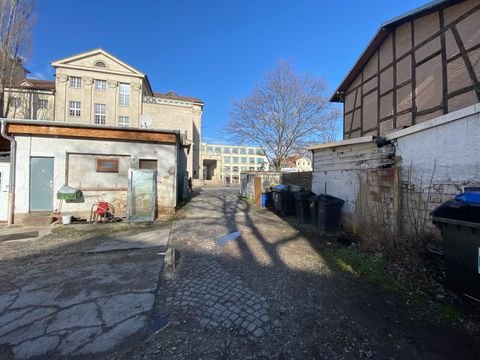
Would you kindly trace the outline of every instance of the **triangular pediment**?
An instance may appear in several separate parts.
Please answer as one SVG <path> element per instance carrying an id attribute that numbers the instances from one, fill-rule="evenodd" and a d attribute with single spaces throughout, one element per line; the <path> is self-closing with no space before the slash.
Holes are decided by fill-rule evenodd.
<path id="1" fill-rule="evenodd" d="M 97 49 L 90 51 L 52 62 L 52 66 L 57 67 L 63 67 L 83 69 L 87 69 L 92 71 L 111 72 L 133 75 L 144 77 L 145 75 L 129 65 L 112 55 L 102 49 Z"/>

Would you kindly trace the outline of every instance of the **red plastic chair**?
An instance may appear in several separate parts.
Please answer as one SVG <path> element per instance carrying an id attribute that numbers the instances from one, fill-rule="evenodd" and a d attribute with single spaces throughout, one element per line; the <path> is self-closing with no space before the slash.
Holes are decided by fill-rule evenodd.
<path id="1" fill-rule="evenodd" d="M 90 223 L 95 222 L 101 221 L 106 222 L 111 220 L 115 220 L 115 210 L 112 204 L 111 204 L 107 202 L 101 201 L 93 204 L 91 208 L 90 221 Z"/>

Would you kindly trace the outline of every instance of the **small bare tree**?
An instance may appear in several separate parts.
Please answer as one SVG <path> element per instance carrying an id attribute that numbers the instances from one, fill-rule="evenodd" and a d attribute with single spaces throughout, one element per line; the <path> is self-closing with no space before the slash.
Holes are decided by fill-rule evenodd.
<path id="1" fill-rule="evenodd" d="M 33 11 L 36 0 L 0 0 L 0 118 L 9 116 L 10 100 L 6 93 L 6 89 L 11 87 L 24 78 L 26 72 L 23 66 L 25 60 L 29 54 L 31 47 L 30 37 L 33 20 Z"/>
<path id="2" fill-rule="evenodd" d="M 288 156 L 299 149 L 313 143 L 332 141 L 332 131 L 335 127 L 335 122 L 338 117 L 338 112 L 330 106 L 327 96 L 327 88 L 324 80 L 311 74 L 300 74 L 296 72 L 291 62 L 280 60 L 272 72 L 268 74 L 261 85 L 255 88 L 253 92 L 249 97 L 235 101 L 230 116 L 230 120 L 226 128 L 229 136 L 239 143 L 257 145 L 263 150 L 273 168 L 279 170 L 284 164 Z"/>

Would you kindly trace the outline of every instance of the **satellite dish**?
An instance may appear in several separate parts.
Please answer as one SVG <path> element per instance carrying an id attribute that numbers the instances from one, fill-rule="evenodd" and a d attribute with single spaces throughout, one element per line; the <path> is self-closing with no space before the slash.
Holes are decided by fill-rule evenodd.
<path id="1" fill-rule="evenodd" d="M 146 114 L 142 114 L 140 117 L 140 127 L 145 128 L 147 128 L 151 127 L 152 123 L 152 120 L 150 116 Z"/>

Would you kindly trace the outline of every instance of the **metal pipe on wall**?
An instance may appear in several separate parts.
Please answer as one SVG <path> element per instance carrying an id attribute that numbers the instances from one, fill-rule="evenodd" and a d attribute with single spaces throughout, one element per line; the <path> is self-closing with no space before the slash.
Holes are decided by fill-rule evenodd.
<path id="1" fill-rule="evenodd" d="M 7 217 L 8 225 L 12 225 L 14 221 L 14 215 L 15 193 L 15 184 L 16 162 L 16 142 L 13 136 L 9 136 L 6 132 L 6 128 L 7 120 L 3 119 L 5 120 L 1 120 L 1 136 L 10 141 L 10 175 L 9 179 L 8 200 L 8 213 Z"/>

